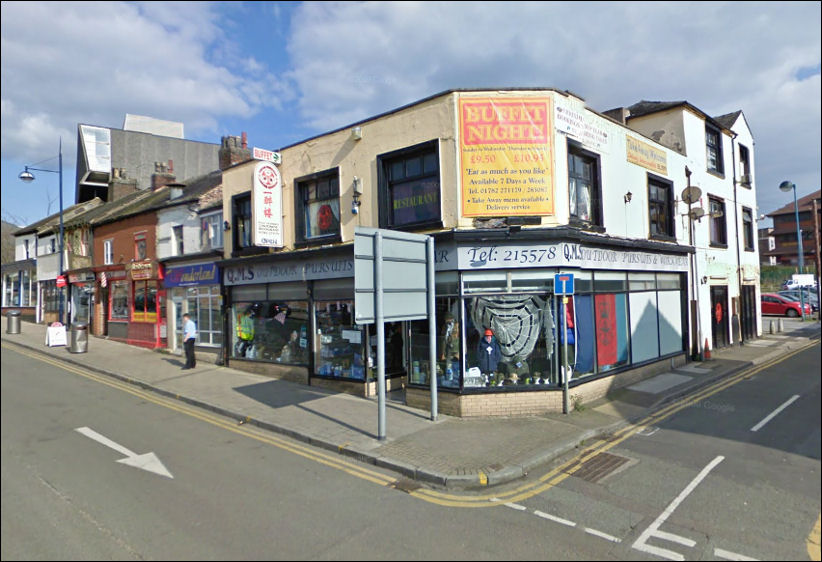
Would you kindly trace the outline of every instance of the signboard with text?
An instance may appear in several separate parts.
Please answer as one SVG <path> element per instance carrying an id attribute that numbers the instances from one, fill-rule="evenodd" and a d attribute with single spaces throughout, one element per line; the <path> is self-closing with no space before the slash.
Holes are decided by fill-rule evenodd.
<path id="1" fill-rule="evenodd" d="M 636 164 L 654 172 L 667 176 L 667 156 L 664 151 L 630 136 L 626 134 L 626 161 Z"/>
<path id="2" fill-rule="evenodd" d="M 252 245 L 266 247 L 281 247 L 283 243 L 282 222 L 282 189 L 280 172 L 272 162 L 262 161 L 256 165 L 253 178 L 252 199 Z"/>
<path id="3" fill-rule="evenodd" d="M 507 98 L 485 98 L 463 97 L 459 99 L 459 125 L 461 161 L 462 214 L 467 217 L 531 216 L 550 215 L 554 213 L 553 172 L 553 135 L 551 99 L 547 97 Z"/>
<path id="4" fill-rule="evenodd" d="M 281 154 L 278 152 L 262 149 L 254 146 L 252 153 L 253 159 L 267 161 L 276 164 L 281 164 Z"/>

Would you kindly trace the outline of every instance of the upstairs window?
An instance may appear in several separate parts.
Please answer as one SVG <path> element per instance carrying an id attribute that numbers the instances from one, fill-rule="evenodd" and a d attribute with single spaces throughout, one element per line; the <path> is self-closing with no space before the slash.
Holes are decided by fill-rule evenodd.
<path id="1" fill-rule="evenodd" d="M 674 238 L 675 234 L 674 230 L 673 209 L 673 183 L 650 175 L 648 177 L 648 192 L 650 236 L 653 238 Z"/>
<path id="2" fill-rule="evenodd" d="M 568 167 L 570 222 L 585 225 L 602 225 L 600 205 L 601 199 L 601 187 L 599 177 L 599 159 L 597 155 L 581 148 L 577 143 L 568 142 Z"/>
<path id="3" fill-rule="evenodd" d="M 725 204 L 723 200 L 713 197 L 709 197 L 710 243 L 713 246 L 727 246 L 727 231 L 725 211 Z"/>
<path id="4" fill-rule="evenodd" d="M 222 212 L 201 217 L 201 249 L 204 251 L 223 247 L 223 217 Z"/>
<path id="5" fill-rule="evenodd" d="M 297 241 L 302 242 L 326 241 L 340 239 L 340 206 L 339 175 L 337 169 L 302 178 L 296 181 L 296 214 Z"/>
<path id="6" fill-rule="evenodd" d="M 110 265 L 114 263 L 113 258 L 113 239 L 108 239 L 103 242 L 104 260 L 104 265 Z"/>
<path id="7" fill-rule="evenodd" d="M 722 150 L 722 138 L 721 131 L 707 124 L 706 125 L 706 145 L 707 167 L 708 171 L 714 172 L 720 174 L 724 173 Z"/>
<path id="8" fill-rule="evenodd" d="M 740 182 L 743 187 L 750 188 L 752 187 L 752 183 L 750 159 L 750 154 L 748 148 L 740 143 L 739 148 L 740 179 Z"/>
<path id="9" fill-rule="evenodd" d="M 147 248 L 146 233 L 144 232 L 134 234 L 134 246 L 135 250 L 134 255 L 134 259 L 138 261 L 146 259 L 147 255 Z"/>
<path id="10" fill-rule="evenodd" d="M 235 251 L 252 246 L 252 224 L 251 197 L 250 193 L 240 195 L 233 198 L 233 218 L 232 222 L 234 226 L 233 245 Z"/>
<path id="11" fill-rule="evenodd" d="M 438 145 L 437 140 L 422 144 L 379 156 L 378 160 L 380 213 L 379 222 L 382 228 L 403 228 L 407 229 L 441 225 L 441 208 Z"/>
<path id="12" fill-rule="evenodd" d="M 184 255 L 184 231 L 182 225 L 173 226 L 173 241 L 175 248 L 175 254 L 173 255 L 179 256 Z"/>
<path id="13" fill-rule="evenodd" d="M 745 251 L 754 251 L 754 233 L 753 214 L 751 209 L 743 207 L 742 212 L 744 247 Z"/>

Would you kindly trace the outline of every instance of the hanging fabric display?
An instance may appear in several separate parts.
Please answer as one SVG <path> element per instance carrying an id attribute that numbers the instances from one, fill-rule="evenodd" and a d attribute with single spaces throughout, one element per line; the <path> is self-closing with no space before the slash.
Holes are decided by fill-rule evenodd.
<path id="1" fill-rule="evenodd" d="M 505 295 L 499 296 L 474 298 L 471 307 L 471 319 L 477 329 L 490 327 L 499 343 L 503 359 L 508 362 L 524 361 L 532 354 L 542 330 L 546 339 L 549 357 L 553 349 L 553 337 L 552 332 L 553 318 L 547 302 L 536 295 Z"/>

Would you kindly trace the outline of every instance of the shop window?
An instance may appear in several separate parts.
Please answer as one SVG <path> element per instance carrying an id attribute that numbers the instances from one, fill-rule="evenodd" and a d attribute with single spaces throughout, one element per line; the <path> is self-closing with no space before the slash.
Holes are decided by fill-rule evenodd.
<path id="1" fill-rule="evenodd" d="M 295 213 L 296 221 L 296 234 L 298 242 L 325 242 L 340 238 L 340 199 L 338 170 L 313 175 L 296 181 Z"/>
<path id="2" fill-rule="evenodd" d="M 134 259 L 138 261 L 146 259 L 147 255 L 147 246 L 146 233 L 144 232 L 134 234 Z"/>
<path id="3" fill-rule="evenodd" d="M 3 307 L 14 306 L 13 296 L 12 296 L 14 281 L 14 276 L 10 274 L 3 275 L 4 294 L 3 292 Z"/>
<path id="4" fill-rule="evenodd" d="M 200 286 L 186 288 L 186 309 L 195 321 L 197 328 L 197 345 L 208 346 L 219 346 L 222 342 L 222 325 L 220 311 L 222 301 L 218 286 Z M 182 325 L 179 316 L 177 330 L 180 337 L 179 341 L 182 342 Z M 178 316 L 182 315 L 181 309 Z"/>
<path id="5" fill-rule="evenodd" d="M 111 288 L 110 297 L 110 320 L 128 320 L 130 304 L 129 293 L 129 283 L 126 281 L 114 281 L 110 283 Z"/>
<path id="6" fill-rule="evenodd" d="M 754 230 L 752 209 L 743 207 L 742 212 L 744 246 L 745 251 L 754 251 Z"/>
<path id="7" fill-rule="evenodd" d="M 653 176 L 648 175 L 648 190 L 650 234 L 652 238 L 658 238 L 671 239 L 675 237 L 673 214 L 673 183 Z"/>
<path id="8" fill-rule="evenodd" d="M 201 250 L 206 251 L 223 247 L 223 217 L 222 212 L 201 217 Z"/>
<path id="9" fill-rule="evenodd" d="M 463 332 L 461 328 L 459 302 L 458 296 L 449 298 L 437 298 L 435 303 L 436 311 L 436 359 L 435 370 L 439 386 L 447 388 L 459 388 L 460 382 Z M 430 376 L 430 332 L 428 320 L 410 321 L 409 345 L 410 351 L 410 366 L 408 370 L 409 384 L 429 385 Z"/>
<path id="10" fill-rule="evenodd" d="M 725 202 L 719 198 L 709 197 L 710 225 L 710 244 L 713 246 L 727 246 L 727 231 L 725 211 Z"/>
<path id="11" fill-rule="evenodd" d="M 317 332 L 314 349 L 315 374 L 320 376 L 366 380 L 366 371 L 364 359 L 364 330 L 354 323 L 354 300 L 340 300 L 336 301 L 319 301 L 315 303 Z"/>
<path id="12" fill-rule="evenodd" d="M 603 372 L 628 363 L 628 332 L 627 298 L 625 293 L 596 294 L 594 298 L 594 306 L 596 337 L 597 372 Z"/>
<path id="13" fill-rule="evenodd" d="M 408 229 L 441 225 L 441 207 L 438 144 L 435 140 L 402 150 L 378 156 L 380 219 L 380 227 Z"/>
<path id="14" fill-rule="evenodd" d="M 113 258 L 113 239 L 108 239 L 103 242 L 104 260 L 104 265 L 110 265 L 114 263 Z"/>
<path id="15" fill-rule="evenodd" d="M 599 174 L 599 157 L 595 154 L 583 149 L 576 142 L 568 141 L 568 169 L 570 216 L 571 222 L 576 224 L 602 226 L 601 209 L 601 188 Z"/>
<path id="16" fill-rule="evenodd" d="M 133 283 L 134 295 L 134 304 L 132 316 L 132 321 L 137 322 L 147 322 L 154 323 L 157 319 L 156 309 L 157 301 L 157 286 L 156 281 L 136 281 Z"/>
<path id="17" fill-rule="evenodd" d="M 232 211 L 233 215 L 232 219 L 233 229 L 233 246 L 235 251 L 252 246 L 252 222 L 251 199 L 251 194 L 247 193 L 239 196 L 235 196 L 232 201 Z"/>
<path id="18" fill-rule="evenodd" d="M 706 123 L 705 127 L 706 135 L 706 145 L 707 167 L 708 171 L 720 174 L 724 173 L 722 149 L 722 135 L 720 130 Z"/>
<path id="19" fill-rule="evenodd" d="M 309 314 L 308 301 L 249 301 L 236 301 L 232 307 L 231 333 L 232 343 L 231 349 L 232 357 L 254 360 L 307 366 L 309 357 Z"/>

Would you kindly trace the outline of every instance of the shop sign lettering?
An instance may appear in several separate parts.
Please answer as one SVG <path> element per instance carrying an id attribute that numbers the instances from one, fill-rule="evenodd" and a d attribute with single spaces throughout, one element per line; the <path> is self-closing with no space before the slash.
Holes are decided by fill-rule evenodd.
<path id="1" fill-rule="evenodd" d="M 167 287 L 205 285 L 219 283 L 219 269 L 217 265 L 213 264 L 202 264 L 170 269 L 166 273 L 164 284 Z"/>
<path id="2" fill-rule="evenodd" d="M 282 189 L 280 172 L 273 163 L 261 160 L 255 167 L 252 194 L 252 241 L 254 245 L 265 247 L 279 247 L 283 246 L 282 235 Z"/>
<path id="3" fill-rule="evenodd" d="M 331 278 L 351 277 L 354 273 L 354 259 L 346 257 L 334 260 L 305 262 L 289 261 L 273 264 L 258 264 L 243 266 L 226 267 L 224 271 L 224 284 L 229 285 L 238 285 L 277 282 L 300 281 Z"/>

